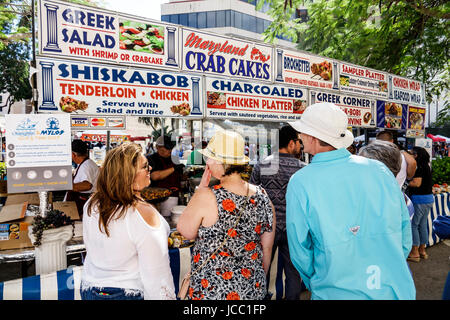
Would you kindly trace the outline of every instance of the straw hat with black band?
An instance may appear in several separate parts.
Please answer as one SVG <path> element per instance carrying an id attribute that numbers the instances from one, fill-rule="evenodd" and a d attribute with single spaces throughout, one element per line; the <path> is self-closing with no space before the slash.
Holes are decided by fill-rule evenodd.
<path id="1" fill-rule="evenodd" d="M 224 164 L 235 165 L 243 165 L 248 163 L 249 159 L 244 153 L 245 142 L 241 135 L 234 131 L 230 130 L 218 130 L 215 134 L 211 139 L 205 149 L 199 150 L 200 153 L 207 157 L 220 162 Z"/>

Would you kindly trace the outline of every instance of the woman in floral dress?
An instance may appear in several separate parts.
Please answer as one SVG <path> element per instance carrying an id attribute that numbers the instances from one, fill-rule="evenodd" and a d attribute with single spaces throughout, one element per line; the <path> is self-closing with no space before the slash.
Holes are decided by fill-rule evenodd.
<path id="1" fill-rule="evenodd" d="M 244 141 L 240 135 L 232 131 L 219 131 L 202 152 L 208 158 L 202 181 L 181 217 L 177 226 L 178 231 L 186 238 L 196 240 L 193 248 L 191 264 L 192 274 L 187 298 L 194 300 L 254 300 L 263 299 L 267 293 L 266 276 L 269 268 L 275 228 L 275 216 L 273 207 L 267 194 L 262 188 L 246 183 L 240 175 L 249 159 L 244 155 Z M 208 189 L 211 175 L 220 180 L 220 184 Z M 221 246 L 226 238 L 225 244 Z"/>

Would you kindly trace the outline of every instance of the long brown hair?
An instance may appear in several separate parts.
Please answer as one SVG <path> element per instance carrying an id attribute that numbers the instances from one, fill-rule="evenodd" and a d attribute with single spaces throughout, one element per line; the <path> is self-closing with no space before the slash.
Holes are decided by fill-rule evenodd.
<path id="1" fill-rule="evenodd" d="M 100 169 L 99 175 L 97 180 L 96 191 L 92 196 L 89 202 L 87 210 L 89 217 L 95 207 L 99 214 L 99 228 L 102 233 L 102 227 L 109 238 L 108 224 L 114 219 L 120 219 L 125 213 L 127 209 L 135 204 L 137 200 L 133 190 L 133 184 L 137 170 L 139 156 L 142 152 L 142 147 L 134 143 L 126 142 L 108 152 Z"/>

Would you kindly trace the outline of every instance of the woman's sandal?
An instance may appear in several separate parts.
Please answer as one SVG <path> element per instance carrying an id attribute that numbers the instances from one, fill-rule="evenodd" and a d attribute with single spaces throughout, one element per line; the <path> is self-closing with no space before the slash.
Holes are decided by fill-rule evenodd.
<path id="1" fill-rule="evenodd" d="M 416 262 L 420 262 L 420 256 L 415 257 L 409 256 L 408 256 L 407 260 L 409 261 Z"/>
<path id="2" fill-rule="evenodd" d="M 420 258 L 424 259 L 428 259 L 428 254 L 427 253 L 423 254 L 420 253 Z"/>

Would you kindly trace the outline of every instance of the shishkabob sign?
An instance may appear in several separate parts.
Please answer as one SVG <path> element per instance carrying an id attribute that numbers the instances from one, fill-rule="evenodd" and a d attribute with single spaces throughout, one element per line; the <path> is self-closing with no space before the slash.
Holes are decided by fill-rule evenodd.
<path id="1" fill-rule="evenodd" d="M 41 55 L 63 56 L 77 59 L 142 66 L 170 69 L 180 69 L 179 60 L 178 40 L 179 28 L 162 22 L 139 18 L 111 11 L 65 2 L 49 0 L 39 0 L 39 49 Z"/>
<path id="2" fill-rule="evenodd" d="M 202 82 L 200 76 L 165 72 L 147 69 L 129 68 L 68 60 L 50 59 L 39 57 L 37 61 L 38 69 L 38 87 L 40 91 L 38 102 L 38 112 L 63 112 L 80 115 L 89 114 L 118 115 L 129 115 L 167 117 L 203 118 L 203 111 Z"/>

